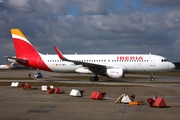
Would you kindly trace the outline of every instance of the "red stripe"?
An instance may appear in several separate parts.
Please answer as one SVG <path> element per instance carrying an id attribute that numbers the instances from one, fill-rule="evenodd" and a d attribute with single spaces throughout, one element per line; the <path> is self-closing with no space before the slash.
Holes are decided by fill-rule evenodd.
<path id="1" fill-rule="evenodd" d="M 16 57 L 21 59 L 25 59 L 29 61 L 25 63 L 24 62 L 18 61 L 17 62 L 22 65 L 34 68 L 48 71 L 52 71 L 44 62 L 40 55 L 39 55 L 37 51 L 32 45 L 25 41 L 15 38 L 13 38 L 14 45 L 16 53 Z"/>

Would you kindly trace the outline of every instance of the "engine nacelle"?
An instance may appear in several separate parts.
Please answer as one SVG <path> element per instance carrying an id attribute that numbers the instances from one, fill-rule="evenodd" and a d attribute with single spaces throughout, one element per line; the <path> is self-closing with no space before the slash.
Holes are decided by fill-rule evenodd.
<path id="1" fill-rule="evenodd" d="M 107 72 L 106 73 L 108 77 L 113 78 L 123 78 L 124 76 L 123 69 L 107 69 Z"/>

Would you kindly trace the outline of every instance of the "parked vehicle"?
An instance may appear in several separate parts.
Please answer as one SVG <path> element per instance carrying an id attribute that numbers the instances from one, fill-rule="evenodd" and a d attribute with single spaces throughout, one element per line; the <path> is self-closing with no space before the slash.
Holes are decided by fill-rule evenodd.
<path id="1" fill-rule="evenodd" d="M 35 72 L 34 74 L 34 78 L 42 78 L 43 77 L 41 73 L 39 72 Z"/>

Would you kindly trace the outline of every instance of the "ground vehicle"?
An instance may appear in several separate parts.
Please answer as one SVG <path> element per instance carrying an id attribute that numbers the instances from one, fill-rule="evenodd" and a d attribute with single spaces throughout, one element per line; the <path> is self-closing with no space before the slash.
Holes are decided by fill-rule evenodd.
<path id="1" fill-rule="evenodd" d="M 42 78 L 43 77 L 41 73 L 39 72 L 35 72 L 34 74 L 34 78 Z"/>

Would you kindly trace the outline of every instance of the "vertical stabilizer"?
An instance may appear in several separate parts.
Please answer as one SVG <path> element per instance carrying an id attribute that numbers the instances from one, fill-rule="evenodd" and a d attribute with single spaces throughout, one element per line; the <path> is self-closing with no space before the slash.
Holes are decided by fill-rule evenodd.
<path id="1" fill-rule="evenodd" d="M 18 29 L 11 29 L 12 38 L 14 45 L 16 56 L 16 58 L 9 58 L 11 59 L 18 63 L 19 64 L 30 67 L 43 70 L 50 71 L 51 71 L 49 67 L 46 64 L 42 58 L 43 55 L 38 52 L 34 47 L 28 40 L 22 32 Z"/>
<path id="2" fill-rule="evenodd" d="M 26 55 L 37 56 L 38 52 L 37 51 L 33 46 L 23 34 L 19 29 L 11 29 L 12 39 L 13 41 L 16 54 L 17 59 L 18 58 L 20 57 L 21 58 L 25 56 L 23 55 Z"/>

